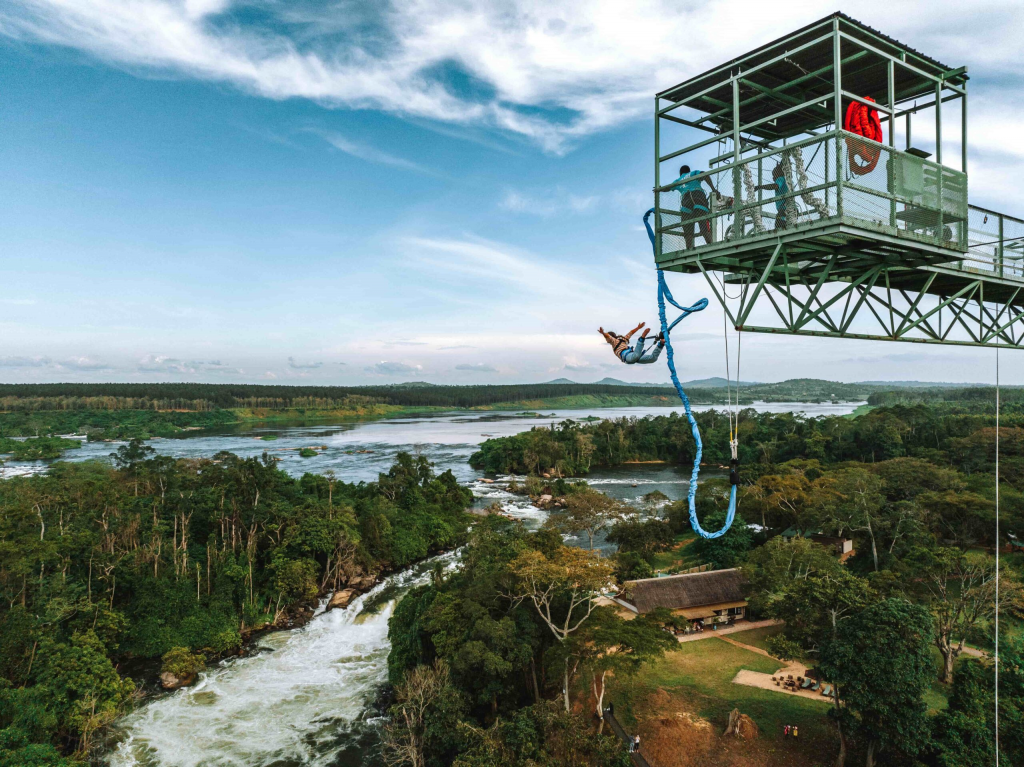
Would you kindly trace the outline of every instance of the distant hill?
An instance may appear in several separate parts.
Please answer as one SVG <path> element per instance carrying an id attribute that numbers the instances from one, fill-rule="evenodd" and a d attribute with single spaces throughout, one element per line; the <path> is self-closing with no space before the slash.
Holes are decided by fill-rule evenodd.
<path id="1" fill-rule="evenodd" d="M 666 382 L 662 384 L 656 383 L 632 383 L 609 377 L 606 377 L 594 383 L 596 385 L 623 386 L 636 387 L 652 387 L 661 388 L 670 387 L 672 383 Z"/>
<path id="2" fill-rule="evenodd" d="M 672 388 L 671 382 L 657 383 L 628 382 L 610 377 L 606 377 L 594 383 L 594 385 L 604 385 L 638 387 Z M 704 379 L 699 379 L 683 382 L 683 386 L 689 388 L 726 388 L 728 381 L 722 377 L 713 377 Z M 740 382 L 739 386 L 756 386 L 758 382 Z M 572 383 L 566 379 L 560 379 L 548 383 Z M 737 385 L 733 382 L 733 386 Z"/>
<path id="3" fill-rule="evenodd" d="M 964 388 L 987 387 L 993 386 L 993 383 L 960 383 L 938 382 L 904 381 L 862 381 L 855 384 L 879 387 L 898 388 L 924 388 L 947 389 Z"/>
<path id="4" fill-rule="evenodd" d="M 704 388 L 724 388 L 728 385 L 735 387 L 738 382 L 730 382 L 726 379 L 722 377 L 713 377 L 709 378 L 693 380 L 683 383 L 683 387 Z M 744 387 L 762 385 L 757 382 L 742 381 L 737 384 Z"/>

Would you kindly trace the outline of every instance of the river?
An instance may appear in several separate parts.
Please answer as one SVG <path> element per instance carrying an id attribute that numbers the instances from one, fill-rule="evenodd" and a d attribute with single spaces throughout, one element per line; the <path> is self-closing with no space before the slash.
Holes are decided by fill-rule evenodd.
<path id="1" fill-rule="evenodd" d="M 346 609 L 317 614 L 304 628 L 262 636 L 256 654 L 217 663 L 191 688 L 153 696 L 115 726 L 111 746 L 102 762 L 113 767 L 350 767 L 376 764 L 373 754 L 376 742 L 373 703 L 386 678 L 387 621 L 401 592 L 429 577 L 430 562 L 392 576 Z M 293 475 L 332 470 L 344 481 L 372 481 L 391 464 L 396 453 L 403 450 L 424 455 L 441 471 L 451 469 L 458 479 L 472 488 L 480 506 L 497 500 L 508 513 L 536 526 L 544 514 L 500 485 L 483 483 L 481 473 L 468 466 L 467 459 L 483 440 L 565 420 L 668 414 L 670 408 L 624 408 L 577 411 L 549 411 L 540 417 L 506 413 L 456 413 L 318 426 L 260 426 L 149 442 L 158 453 L 178 457 L 209 457 L 223 450 L 250 457 L 267 452 L 282 459 L 278 466 Z M 587 481 L 620 500 L 633 501 L 656 488 L 672 499 L 686 497 L 689 468 L 642 464 L 591 473 Z M 810 415 L 839 415 L 852 412 L 858 404 L 820 405 L 774 403 L 756 408 L 775 412 L 800 411 Z M 70 461 L 104 457 L 117 447 L 108 443 L 88 443 L 66 455 Z M 8 474 L 45 471 L 45 464 L 8 464 Z M 326 446 L 316 457 L 300 458 L 299 447 Z M 454 565 L 453 554 L 442 558 Z"/>

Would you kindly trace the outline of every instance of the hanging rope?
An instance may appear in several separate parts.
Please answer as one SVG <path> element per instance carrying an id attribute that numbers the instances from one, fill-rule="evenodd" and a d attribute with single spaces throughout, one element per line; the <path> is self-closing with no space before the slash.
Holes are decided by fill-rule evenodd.
<path id="1" fill-rule="evenodd" d="M 995 445 L 995 510 L 996 514 L 995 591 L 995 631 L 994 650 L 995 672 L 994 682 L 995 704 L 994 709 L 995 731 L 995 748 L 996 764 L 999 764 L 999 631 L 1000 563 L 999 469 L 1000 447 L 1000 388 L 999 345 L 997 337 L 996 342 L 996 422 Z"/>
<path id="2" fill-rule="evenodd" d="M 681 320 L 693 313 L 705 309 L 708 304 L 708 298 L 702 298 L 692 306 L 684 307 L 674 299 L 667 285 L 663 270 L 658 269 L 658 305 L 662 336 L 666 347 L 666 355 L 671 379 L 684 408 L 696 445 L 696 449 L 688 492 L 689 517 L 692 529 L 704 539 L 712 539 L 720 537 L 726 533 L 732 524 L 735 516 L 738 480 L 738 461 L 737 446 L 730 427 L 730 444 L 732 458 L 730 476 L 731 486 L 728 510 L 724 526 L 717 532 L 709 533 L 702 528 L 697 517 L 695 503 L 702 452 L 702 442 L 697 422 L 692 412 L 690 402 L 681 385 L 676 370 L 670 332 Z M 682 312 L 670 325 L 667 320 L 666 301 Z M 655 236 L 648 219 L 655 210 L 651 209 L 644 216 L 644 223 L 653 247 L 655 247 Z"/>

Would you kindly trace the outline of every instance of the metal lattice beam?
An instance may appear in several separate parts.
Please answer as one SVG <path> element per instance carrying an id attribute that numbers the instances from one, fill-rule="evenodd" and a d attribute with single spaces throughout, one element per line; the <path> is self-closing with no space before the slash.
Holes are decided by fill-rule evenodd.
<path id="1" fill-rule="evenodd" d="M 789 260 L 786 244 L 779 242 L 767 260 L 758 259 L 758 266 L 729 279 L 734 284 L 743 283 L 738 299 L 728 299 L 722 284 L 698 260 L 698 265 L 712 291 L 736 329 L 749 332 L 987 347 L 997 344 L 1005 348 L 1024 348 L 1024 306 L 1015 303 L 1022 289 L 1014 290 L 1006 301 L 985 300 L 984 278 L 967 279 L 958 289 L 945 296 L 930 291 L 942 274 L 930 272 L 920 290 L 893 289 L 890 272 L 900 269 L 880 262 L 853 277 L 834 280 L 840 253 L 805 263 L 805 267 L 797 272 Z M 750 319 L 759 306 L 770 311 L 766 316 L 778 323 L 762 324 Z"/>

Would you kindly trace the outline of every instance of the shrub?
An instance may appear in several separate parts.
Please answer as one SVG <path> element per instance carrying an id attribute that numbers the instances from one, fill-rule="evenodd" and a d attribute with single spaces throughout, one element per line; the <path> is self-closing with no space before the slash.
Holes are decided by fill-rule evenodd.
<path id="1" fill-rule="evenodd" d="M 162 656 L 161 673 L 168 672 L 181 679 L 193 676 L 205 668 L 205 655 L 198 653 L 192 653 L 188 648 L 176 646 Z"/>

